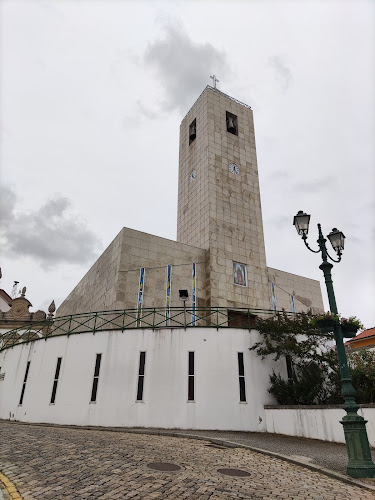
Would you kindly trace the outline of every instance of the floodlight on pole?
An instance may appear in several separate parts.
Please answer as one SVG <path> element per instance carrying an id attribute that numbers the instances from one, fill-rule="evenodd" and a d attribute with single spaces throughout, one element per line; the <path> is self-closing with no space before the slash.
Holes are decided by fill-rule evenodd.
<path id="1" fill-rule="evenodd" d="M 188 290 L 183 289 L 185 290 L 179 290 L 179 296 L 181 301 L 182 299 L 184 306 L 184 327 L 186 331 L 186 301 L 187 301 L 189 296 L 188 291 Z"/>

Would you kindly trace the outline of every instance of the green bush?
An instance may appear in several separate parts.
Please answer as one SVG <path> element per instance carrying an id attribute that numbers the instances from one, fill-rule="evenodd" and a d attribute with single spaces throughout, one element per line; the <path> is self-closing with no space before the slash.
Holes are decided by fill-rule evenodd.
<path id="1" fill-rule="evenodd" d="M 375 351 L 362 350 L 352 353 L 350 353 L 348 357 L 350 371 L 351 371 L 352 382 L 356 392 L 356 399 L 357 403 L 375 403 Z"/>
<path id="2" fill-rule="evenodd" d="M 317 364 L 313 362 L 309 364 L 302 366 L 297 375 L 295 368 L 294 370 L 293 377 L 286 380 L 274 372 L 270 377 L 271 386 L 268 391 L 273 394 L 279 404 L 292 404 L 310 405 L 320 403 L 325 391 L 323 388 L 322 372 Z"/>
<path id="3" fill-rule="evenodd" d="M 340 402 L 339 388 L 328 376 L 329 367 L 313 362 L 307 363 L 309 364 L 299 363 L 293 370 L 293 377 L 288 379 L 283 379 L 280 375 L 274 372 L 270 377 L 271 384 L 269 391 L 276 399 L 279 404 L 289 405 L 308 405 L 333 403 Z"/>
<path id="4" fill-rule="evenodd" d="M 257 319 L 257 329 L 261 335 L 261 339 L 250 348 L 263 358 L 272 354 L 274 361 L 286 357 L 289 361 L 288 379 L 284 379 L 274 372 L 270 376 L 271 385 L 269 391 L 275 397 L 279 404 L 289 405 L 338 404 L 343 402 L 341 391 L 341 379 L 336 350 L 330 341 L 334 339 L 332 333 L 322 334 L 311 320 L 311 316 L 302 313 L 292 316 L 282 313 L 275 318 Z M 348 363 L 351 374 L 353 385 L 356 391 L 356 401 L 361 404 L 375 402 L 375 351 L 363 351 L 348 353 Z"/>

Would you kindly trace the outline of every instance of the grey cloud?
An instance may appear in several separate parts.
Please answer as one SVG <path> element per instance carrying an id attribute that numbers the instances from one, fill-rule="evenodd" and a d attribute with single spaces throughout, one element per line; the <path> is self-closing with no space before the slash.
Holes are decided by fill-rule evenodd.
<path id="1" fill-rule="evenodd" d="M 26 256 L 34 258 L 42 265 L 47 268 L 60 263 L 83 264 L 93 259 L 97 255 L 99 241 L 95 234 L 85 227 L 84 223 L 80 222 L 75 215 L 67 215 L 66 211 L 70 205 L 69 199 L 59 196 L 48 200 L 37 210 L 33 212 L 15 212 L 15 194 L 7 188 L 2 188 L 1 200 L 10 201 L 8 205 L 8 211 L 2 212 L 7 218 L 6 223 L 2 225 L 1 239 L 3 240 L 3 248 L 7 248 L 14 256 Z"/>
<path id="2" fill-rule="evenodd" d="M 13 190 L 7 187 L 3 186 L 0 193 L 0 228 L 6 228 L 11 222 L 14 217 L 14 211 L 16 204 L 15 196 Z"/>
<path id="3" fill-rule="evenodd" d="M 137 106 L 138 110 L 141 114 L 147 118 L 151 119 L 155 119 L 158 118 L 159 114 L 156 112 L 148 109 L 142 104 L 140 100 L 137 100 Z"/>
<path id="4" fill-rule="evenodd" d="M 209 82 L 209 76 L 215 73 L 219 79 L 230 72 L 225 54 L 215 48 L 209 43 L 199 44 L 190 39 L 181 29 L 177 30 L 173 27 L 167 27 L 165 38 L 155 41 L 149 45 L 144 54 L 144 62 L 153 67 L 165 91 L 165 98 L 161 108 L 166 111 L 177 109 L 185 112 Z"/>
<path id="5" fill-rule="evenodd" d="M 68 208 L 69 204 L 68 198 L 60 197 L 59 198 L 48 200 L 45 204 L 43 208 L 43 213 L 45 217 L 57 217 L 61 216 L 66 208 Z"/>
<path id="6" fill-rule="evenodd" d="M 277 55 L 270 57 L 268 61 L 270 66 L 273 68 L 275 75 L 276 80 L 280 83 L 282 90 L 287 91 L 290 86 L 293 79 L 292 74 L 290 70 L 286 65 L 283 56 Z"/>

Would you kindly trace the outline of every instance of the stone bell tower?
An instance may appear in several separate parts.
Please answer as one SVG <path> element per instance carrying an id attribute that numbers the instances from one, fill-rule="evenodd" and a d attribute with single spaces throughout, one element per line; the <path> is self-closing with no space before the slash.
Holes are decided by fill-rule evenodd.
<path id="1" fill-rule="evenodd" d="M 180 127 L 180 144 L 177 241 L 206 249 L 207 297 L 207 306 L 230 307 L 270 308 L 270 299 L 264 241 L 255 140 L 252 109 L 214 88 L 208 85 L 183 120 Z"/>

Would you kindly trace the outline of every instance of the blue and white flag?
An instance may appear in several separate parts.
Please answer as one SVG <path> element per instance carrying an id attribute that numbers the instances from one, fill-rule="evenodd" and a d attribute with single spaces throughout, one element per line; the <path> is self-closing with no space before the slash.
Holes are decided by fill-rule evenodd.
<path id="1" fill-rule="evenodd" d="M 167 279 L 166 300 L 166 326 L 170 326 L 170 313 L 171 293 L 171 282 L 172 266 L 168 264 L 167 269 Z"/>
<path id="2" fill-rule="evenodd" d="M 140 270 L 139 285 L 138 297 L 137 306 L 137 326 L 139 327 L 141 324 L 141 317 L 143 301 L 144 289 L 145 268 L 141 266 Z"/>
<path id="3" fill-rule="evenodd" d="M 274 312 L 276 313 L 277 309 L 276 302 L 274 286 L 274 283 L 271 283 L 272 293 L 272 299 Z"/>
<path id="4" fill-rule="evenodd" d="M 193 263 L 192 266 L 192 308 L 193 312 L 192 317 L 192 326 L 196 326 L 196 277 L 196 263 Z"/>

